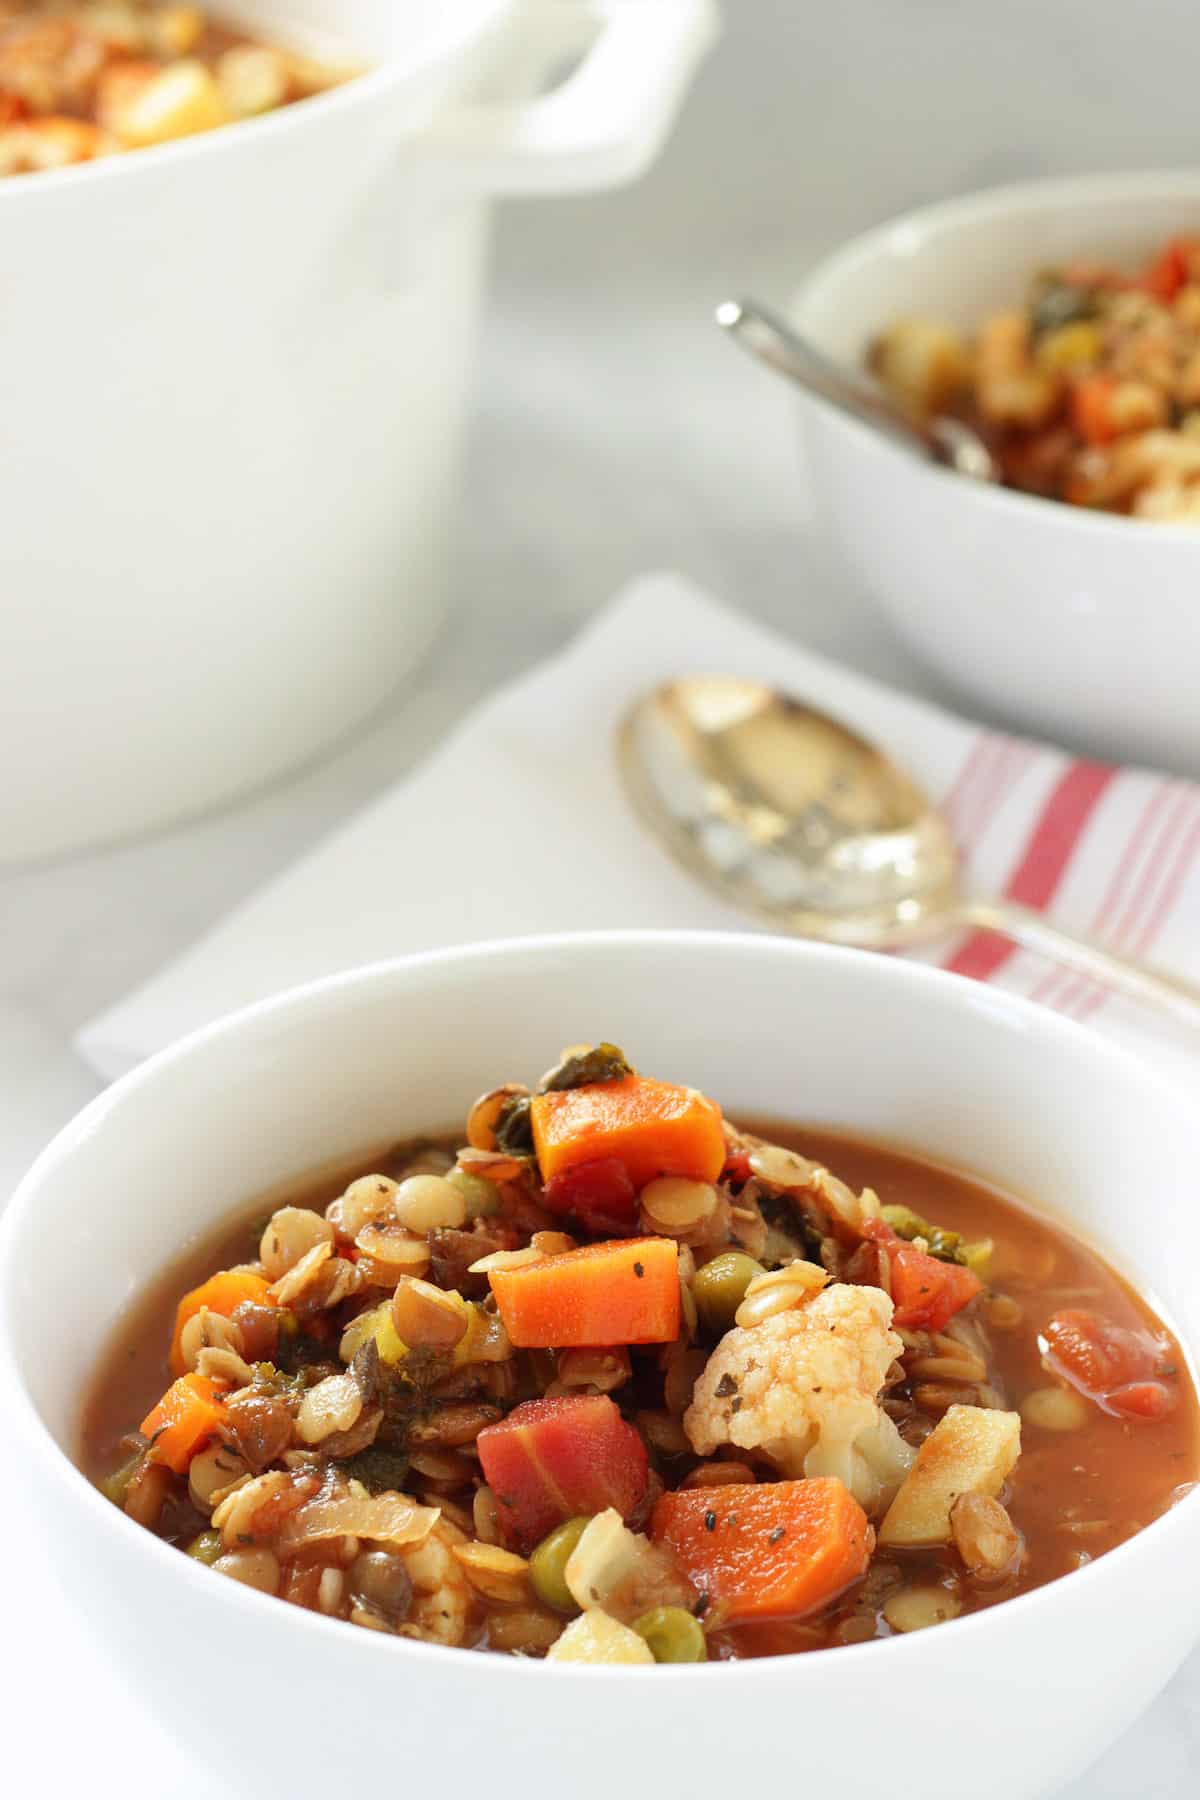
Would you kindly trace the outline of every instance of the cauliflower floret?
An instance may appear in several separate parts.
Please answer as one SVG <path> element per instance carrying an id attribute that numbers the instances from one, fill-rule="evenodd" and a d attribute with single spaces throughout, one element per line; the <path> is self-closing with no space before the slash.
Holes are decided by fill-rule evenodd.
<path id="1" fill-rule="evenodd" d="M 840 1479 L 868 1512 L 876 1511 L 893 1497 L 915 1456 L 876 1399 L 891 1364 L 903 1350 L 902 1340 L 890 1329 L 893 1308 L 890 1298 L 875 1287 L 836 1284 L 818 1293 L 804 1305 L 776 1315 L 755 1326 L 729 1330 L 715 1348 L 695 1386 L 692 1404 L 684 1416 L 684 1428 L 696 1453 L 706 1455 L 725 1443 L 762 1451 L 788 1477 L 834 1476 Z"/>

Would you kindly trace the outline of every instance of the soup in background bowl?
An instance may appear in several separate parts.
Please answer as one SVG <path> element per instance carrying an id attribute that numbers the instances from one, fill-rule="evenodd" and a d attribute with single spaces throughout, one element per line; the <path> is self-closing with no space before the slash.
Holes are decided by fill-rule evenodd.
<path id="1" fill-rule="evenodd" d="M 922 1795 L 937 1800 L 1049 1794 L 1088 1762 L 1144 1708 L 1195 1642 L 1200 1617 L 1200 1501 L 1194 1492 L 1171 1504 L 1150 1449 L 1190 1419 L 1200 1300 L 1182 1244 L 1194 1214 L 1195 1110 L 1171 1089 L 1085 1033 L 979 986 L 888 960 L 775 941 L 704 934 L 611 934 L 494 945 L 405 961 L 334 979 L 251 1010 L 191 1038 L 119 1082 L 45 1152 L 0 1229 L 0 1383 L 8 1395 L 13 1454 L 35 1496 L 47 1552 L 109 1660 L 173 1731 L 185 1752 L 270 1787 L 394 1780 L 398 1765 L 407 1780 L 454 1781 L 474 1770 L 539 1799 L 562 1793 L 608 1800 L 615 1783 L 671 1791 L 788 1767 L 802 1745 L 806 1778 L 862 1800 L 893 1780 L 915 1720 L 936 1713 L 938 1755 L 923 1760 Z M 708 1513 L 739 1533 L 744 1514 L 729 1523 L 728 1494 L 745 1490 L 751 1526 L 772 1487 L 816 1492 L 827 1503 L 765 1520 L 778 1552 L 795 1529 L 818 1551 L 805 1565 L 809 1594 L 867 1542 L 852 1529 L 859 1506 L 879 1545 L 870 1553 L 885 1577 L 862 1634 L 886 1637 L 780 1655 L 775 1636 L 844 1623 L 833 1593 L 829 1610 L 707 1625 L 678 1596 L 659 1601 L 699 1623 L 706 1661 L 649 1664 L 670 1640 L 602 1610 L 643 1645 L 637 1666 L 502 1654 L 403 1635 L 414 1618 L 401 1581 L 386 1562 L 358 1569 L 356 1602 L 394 1629 L 367 1629 L 226 1577 L 166 1542 L 100 1494 L 75 1463 L 85 1419 L 110 1474 L 119 1436 L 159 1405 L 182 1294 L 256 1244 L 218 1238 L 263 1193 L 294 1201 L 296 1171 L 332 1169 L 321 1212 L 377 1157 L 365 1148 L 444 1129 L 503 1075 L 531 1079 L 547 1050 L 592 1020 L 660 1080 L 694 1094 L 684 1118 L 709 1117 L 702 1098 L 716 1094 L 739 1127 L 744 1121 L 813 1120 L 793 1141 L 832 1173 L 818 1181 L 828 1203 L 877 1182 L 882 1206 L 908 1206 L 884 1234 L 864 1234 L 891 1262 L 891 1299 L 863 1268 L 828 1270 L 815 1240 L 798 1261 L 835 1277 L 801 1307 L 774 1313 L 770 1283 L 737 1301 L 769 1313 L 742 1329 L 773 1337 L 842 1296 L 852 1309 L 927 1303 L 928 1256 L 942 1273 L 943 1301 L 963 1296 L 983 1237 L 997 1260 L 985 1284 L 1008 1296 L 1041 1334 L 1074 1297 L 1162 1355 L 1145 1383 L 1171 1384 L 1177 1398 L 1161 1420 L 1122 1421 L 1040 1364 L 1043 1352 L 1017 1334 L 988 1354 L 982 1373 L 960 1342 L 949 1367 L 911 1366 L 897 1381 L 890 1356 L 877 1384 L 895 1416 L 875 1433 L 877 1481 L 898 1442 L 916 1453 L 896 1490 L 900 1497 L 953 1405 L 999 1422 L 1009 1449 L 1018 1418 L 1022 1454 L 990 1496 L 1039 1558 L 1048 1542 L 1030 1476 L 1070 1435 L 1028 1416 L 1030 1393 L 1048 1389 L 1088 1408 L 1075 1438 L 1094 1485 L 1114 1482 L 1101 1434 L 1144 1447 L 1120 1471 L 1120 1525 L 1144 1526 L 1083 1565 L 997 1603 L 977 1606 L 959 1545 L 884 1545 L 885 1523 L 897 1499 L 854 1492 L 864 1472 L 852 1456 L 838 1470 L 805 1467 L 816 1444 L 773 1446 L 800 1467 L 767 1467 L 763 1445 L 738 1444 L 734 1427 L 756 1405 L 758 1371 L 717 1360 L 730 1332 L 701 1327 L 701 1426 L 685 1449 L 647 1341 L 628 1350 L 651 1384 L 644 1394 L 574 1392 L 617 1426 L 622 1455 L 599 1466 L 621 1533 L 667 1548 L 699 1595 L 731 1592 L 697 1557 L 708 1555 Z M 475 1523 L 471 1444 L 418 1446 L 400 1483 L 367 1498 L 397 1501 L 410 1521 L 435 1498 L 486 1570 L 477 1546 L 531 1562 L 552 1525 L 524 1512 L 539 1491 L 520 1477 L 485 1484 L 529 1536 L 492 1546 Z M 650 1195 L 658 1227 L 585 1290 L 610 1320 L 618 1303 L 629 1342 L 654 1330 L 675 1342 L 671 1299 L 687 1309 L 663 1278 L 687 1194 Z M 462 1295 L 503 1325 L 497 1270 L 517 1293 L 516 1320 L 541 1318 L 560 1335 L 563 1254 L 484 1269 L 487 1291 Z M 133 1329 L 138 1309 L 183 1249 L 189 1264 L 159 1286 L 159 1327 L 138 1337 L 146 1361 L 102 1419 L 95 1374 L 116 1330 Z M 887 1620 L 889 1601 L 915 1588 L 961 1599 L 961 1612 L 927 1630 Z M 542 1398 L 458 1396 L 454 1405 L 483 1405 L 502 1415 L 479 1428 L 502 1430 L 525 1404 L 553 1409 L 572 1396 L 544 1361 Z M 1076 1495 L 1068 1517 L 1055 1473 L 1044 1494 L 1045 1522 L 1095 1525 L 1103 1515 Z M 618 1486 L 642 1445 L 647 1465 L 648 1532 Z M 1007 1248 L 1053 1245 L 1056 1260 L 1019 1289 Z M 448 1288 L 431 1302 L 408 1276 L 406 1329 L 433 1308 L 460 1313 Z M 490 1642 L 495 1619 L 556 1610 L 481 1594 Z M 755 1479 L 686 1486 L 696 1468 L 744 1462 Z M 385 1288 L 386 1315 L 366 1327 L 382 1370 L 397 1314 Z M 339 1340 L 304 1399 L 347 1372 Z M 242 1274 L 291 1280 L 299 1304 L 315 1265 Z M 197 1705 L 219 1667 L 223 1692 L 255 1701 Z M 225 1351 L 249 1361 L 243 1346 L 193 1341 L 180 1354 Z M 735 1177 L 721 1170 L 691 1178 L 725 1186 L 732 1222 Z M 315 1268 L 353 1261 L 341 1234 Z M 761 1601 L 761 1544 L 742 1590 Z M 585 1235 L 565 1214 L 537 1230 Z M 938 1392 L 958 1379 L 957 1399 L 939 1415 Z M 997 1533 L 976 1532 L 1003 1547 L 1004 1521 L 985 1509 Z M 492 1575 L 527 1578 L 503 1558 Z M 345 1575 L 364 1553 L 344 1544 Z M 555 1611 L 556 1638 L 575 1622 Z M 413 1210 L 403 1235 L 420 1238 Z"/>
<path id="2" fill-rule="evenodd" d="M 869 364 L 895 400 L 921 420 L 945 413 L 965 419 L 987 441 L 1007 486 L 1070 504 L 1160 522 L 1200 522 L 1200 237 L 1176 234 L 1137 268 L 1082 255 L 1032 273 L 1022 305 L 990 308 L 968 334 L 935 317 L 900 317 L 891 322 L 870 347 Z"/>
<path id="3" fill-rule="evenodd" d="M 1115 416 L 1107 411 L 1108 381 L 1084 390 L 1082 417 L 1093 436 L 1166 412 L 1170 434 L 1130 432 L 1084 456 L 1069 415 L 1065 440 L 1001 426 L 1024 486 L 1065 492 L 1078 454 L 1081 505 L 1050 503 L 1039 494 L 958 478 L 825 408 L 796 403 L 810 503 L 848 567 L 918 654 L 969 700 L 1003 720 L 1105 757 L 1200 773 L 1200 743 L 1190 678 L 1200 656 L 1200 535 L 1185 517 L 1153 525 L 1120 510 L 1143 493 L 1152 507 L 1190 505 L 1192 446 L 1184 395 L 1171 372 L 1161 390 L 1123 394 Z M 1135 278 L 1163 245 L 1195 231 L 1200 212 L 1200 178 L 1192 171 L 1148 171 L 1049 179 L 983 191 L 907 213 L 841 247 L 809 274 L 789 313 L 799 330 L 835 361 L 859 367 L 898 319 L 937 320 L 966 344 L 989 313 L 1018 318 L 1028 306 L 1030 275 L 1090 262 Z M 1067 370 L 1043 371 L 1010 322 L 991 343 L 1004 412 L 1035 420 L 1043 402 L 1081 384 Z M 1043 351 L 1050 359 L 1092 354 L 1090 335 L 1077 333 Z M 1170 322 L 1171 353 L 1189 337 L 1188 298 Z M 1135 328 L 1128 349 L 1139 357 L 1147 346 Z"/>

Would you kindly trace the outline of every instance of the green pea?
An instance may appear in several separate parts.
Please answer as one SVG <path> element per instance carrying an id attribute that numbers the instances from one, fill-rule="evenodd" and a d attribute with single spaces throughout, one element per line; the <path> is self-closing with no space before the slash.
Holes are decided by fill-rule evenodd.
<path id="1" fill-rule="evenodd" d="M 213 1565 L 223 1553 L 223 1546 L 221 1534 L 218 1530 L 209 1529 L 198 1534 L 186 1547 L 186 1555 L 208 1566 Z"/>
<path id="2" fill-rule="evenodd" d="M 459 1168 L 454 1168 L 444 1178 L 462 1195 L 468 1220 L 495 1215 L 500 1209 L 501 1199 L 496 1185 Z"/>
<path id="3" fill-rule="evenodd" d="M 699 1620 L 682 1607 L 662 1606 L 650 1610 L 634 1622 L 632 1628 L 650 1647 L 656 1663 L 676 1663 L 699 1662 L 707 1660 L 706 1640 Z"/>
<path id="4" fill-rule="evenodd" d="M 698 1270 L 691 1283 L 691 1291 L 701 1323 L 710 1331 L 722 1333 L 734 1325 L 734 1316 L 750 1282 L 764 1271 L 761 1264 L 743 1252 L 733 1251 L 718 1255 Z"/>
<path id="5" fill-rule="evenodd" d="M 575 1517 L 557 1527 L 542 1540 L 530 1558 L 530 1575 L 534 1591 L 544 1603 L 560 1613 L 575 1614 L 580 1610 L 567 1586 L 565 1576 L 566 1564 L 591 1520 L 586 1517 Z"/>

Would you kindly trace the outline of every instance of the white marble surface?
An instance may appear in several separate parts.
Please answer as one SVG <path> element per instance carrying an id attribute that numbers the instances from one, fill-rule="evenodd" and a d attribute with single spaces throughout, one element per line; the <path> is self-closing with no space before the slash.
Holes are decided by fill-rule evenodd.
<path id="1" fill-rule="evenodd" d="M 69 1049 L 74 1029 L 188 942 L 233 903 L 419 758 L 476 698 L 559 642 L 628 576 L 649 567 L 676 566 L 756 615 L 865 670 L 919 691 L 938 692 L 822 558 L 796 484 L 787 397 L 719 340 L 708 319 L 714 302 L 739 288 L 780 300 L 818 253 L 854 229 L 923 199 L 1023 173 L 1192 161 L 1197 141 L 1189 0 L 1130 10 L 1110 0 L 992 0 L 846 0 L 835 9 L 789 0 L 726 0 L 729 25 L 664 162 L 639 189 L 619 196 L 510 206 L 499 223 L 493 310 L 484 338 L 454 586 L 454 621 L 416 682 L 336 756 L 244 806 L 153 841 L 0 877 L 0 1192 L 6 1191 L 47 1137 L 96 1087 Z M 125 1794 L 134 1769 L 151 1767 L 156 1729 L 82 1640 L 46 1566 L 22 1558 L 26 1599 L 5 1608 L 10 1621 L 29 1607 L 33 1643 L 1 1650 L 0 1713 L 21 1726 L 5 1747 L 51 1797 L 84 1786 L 98 1800 Z M 1200 1751 L 1200 1659 L 1194 1658 L 1149 1715 L 1070 1792 L 1070 1800 L 1183 1799 L 1194 1794 Z M 161 1791 L 190 1800 L 244 1800 L 235 1779 L 176 1768 L 165 1745 Z M 413 846 L 413 881 L 437 879 Z M 64 1695 L 71 1715 L 87 1732 L 60 1729 Z"/>

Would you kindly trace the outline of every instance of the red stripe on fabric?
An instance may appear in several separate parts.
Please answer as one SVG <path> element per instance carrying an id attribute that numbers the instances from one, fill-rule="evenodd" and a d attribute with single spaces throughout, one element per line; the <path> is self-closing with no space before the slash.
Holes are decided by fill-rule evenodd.
<path id="1" fill-rule="evenodd" d="M 1174 870 L 1160 890 L 1157 902 L 1150 917 L 1143 926 L 1136 939 L 1133 948 L 1136 954 L 1142 954 L 1151 948 L 1159 932 L 1169 916 L 1200 846 L 1200 816 L 1194 808 L 1192 822 L 1179 854 Z"/>
<path id="2" fill-rule="evenodd" d="M 1182 826 L 1186 824 L 1195 803 L 1193 795 L 1189 789 L 1182 786 L 1176 789 L 1175 800 L 1168 823 L 1160 836 L 1155 855 L 1144 867 L 1134 892 L 1127 901 L 1121 916 L 1114 924 L 1114 936 L 1119 943 L 1136 927 L 1143 912 L 1152 902 L 1153 893 L 1166 862 L 1172 853 L 1174 841 Z"/>
<path id="3" fill-rule="evenodd" d="M 1151 914 L 1144 924 L 1132 947 L 1135 954 L 1140 955 L 1150 948 L 1173 908 L 1183 884 L 1200 850 L 1200 814 L 1194 813 L 1191 824 L 1178 849 L 1174 865 L 1163 884 Z M 1075 1014 L 1079 1020 L 1087 1019 L 1112 996 L 1112 990 L 1100 988 Z"/>
<path id="4" fill-rule="evenodd" d="M 957 831 L 959 827 L 959 812 L 977 779 L 981 766 L 986 762 L 995 739 L 987 734 L 981 734 L 976 738 L 963 764 L 955 781 L 942 803 L 942 813 L 953 830 Z"/>
<path id="5" fill-rule="evenodd" d="M 997 757 L 976 797 L 972 815 L 960 837 L 960 845 L 969 852 L 976 849 L 985 837 L 999 808 L 1034 755 L 1033 748 L 1011 739 L 997 740 L 999 748 Z"/>
<path id="6" fill-rule="evenodd" d="M 999 756 L 985 778 L 986 786 L 977 803 L 972 832 L 959 832 L 958 842 L 967 863 L 986 838 L 994 820 L 1029 768 L 1036 763 L 1039 753 L 1035 746 L 1018 740 L 996 738 L 993 742 L 999 746 Z M 956 957 L 965 946 L 966 939 L 957 949 L 953 945 L 942 965 L 947 968 L 954 968 Z"/>
<path id="7" fill-rule="evenodd" d="M 1118 772 L 1113 766 L 1081 760 L 1070 765 L 1051 791 L 1019 862 L 1005 888 L 1005 897 L 1037 910 L 1044 909 L 1057 890 L 1082 835 L 1098 803 Z M 974 932 L 944 966 L 952 972 L 983 980 L 996 973 L 1015 953 L 1018 946 L 994 933 Z"/>
<path id="8" fill-rule="evenodd" d="M 972 844 L 978 837 L 990 813 L 991 798 L 1002 778 L 1010 753 L 1009 745 L 1001 738 L 991 738 L 989 745 L 989 757 L 986 767 L 982 769 L 969 797 L 970 806 L 960 810 L 960 840 L 967 845 Z"/>
<path id="9" fill-rule="evenodd" d="M 1121 909 L 1105 936 L 1115 948 L 1125 948 L 1136 933 L 1143 916 L 1153 911 L 1157 892 L 1171 865 L 1177 842 L 1188 824 L 1193 798 L 1190 790 L 1180 784 L 1170 784 L 1167 790 L 1172 802 L 1138 874 L 1131 893 L 1126 895 Z M 1069 995 L 1060 995 L 1057 1004 L 1062 1010 L 1078 1018 L 1080 1008 L 1090 1011 L 1107 997 L 1110 990 L 1103 985 L 1082 978 L 1076 980 Z"/>
<path id="10" fill-rule="evenodd" d="M 990 816 L 990 798 L 1002 774 L 1009 751 L 1008 740 L 990 734 L 979 747 L 981 751 L 970 780 L 964 784 L 949 822 L 961 852 L 968 857 Z"/>
<path id="11" fill-rule="evenodd" d="M 1128 885 L 1132 878 L 1143 848 L 1173 790 L 1173 784 L 1163 782 L 1156 784 L 1126 844 L 1090 926 L 1091 931 L 1103 936 L 1110 936 L 1110 921 L 1124 905 Z M 1045 976 L 1030 997 L 1036 1002 L 1049 1004 L 1068 1011 L 1093 985 L 1085 979 L 1060 969 L 1053 969 Z M 1123 926 L 1118 926 L 1113 940 L 1118 942 Z M 1150 861 L 1157 864 L 1157 854 Z"/>

